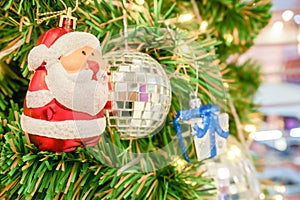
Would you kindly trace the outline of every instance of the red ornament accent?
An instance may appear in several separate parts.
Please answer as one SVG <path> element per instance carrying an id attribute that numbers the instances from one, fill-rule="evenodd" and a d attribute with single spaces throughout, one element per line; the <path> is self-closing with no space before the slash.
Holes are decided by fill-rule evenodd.
<path id="1" fill-rule="evenodd" d="M 67 33 L 72 32 L 73 32 L 73 30 L 64 26 L 62 27 L 53 28 L 49 30 L 42 34 L 37 41 L 36 45 L 43 44 L 44 44 L 49 48 L 58 38 Z"/>
<path id="2" fill-rule="evenodd" d="M 41 151 L 63 152 L 69 152 L 74 151 L 79 147 L 89 146 L 93 146 L 96 145 L 99 139 L 99 136 L 92 137 L 88 138 L 78 139 L 67 140 L 51 138 L 35 135 L 29 135 L 30 137 L 30 141 L 36 145 Z"/>

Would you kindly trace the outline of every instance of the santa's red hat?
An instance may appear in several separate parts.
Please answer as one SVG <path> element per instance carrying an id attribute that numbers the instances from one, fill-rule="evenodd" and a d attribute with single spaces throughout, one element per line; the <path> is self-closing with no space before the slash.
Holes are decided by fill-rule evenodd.
<path id="1" fill-rule="evenodd" d="M 49 67 L 52 63 L 57 61 L 59 57 L 68 55 L 79 48 L 86 46 L 92 47 L 94 49 L 100 49 L 100 43 L 98 39 L 93 35 L 89 33 L 83 32 L 75 32 L 65 31 L 63 30 L 51 36 L 51 31 L 44 36 L 45 39 L 42 39 L 41 44 L 38 45 L 31 50 L 28 56 L 28 66 L 29 70 L 35 70 L 39 67 L 45 62 Z"/>

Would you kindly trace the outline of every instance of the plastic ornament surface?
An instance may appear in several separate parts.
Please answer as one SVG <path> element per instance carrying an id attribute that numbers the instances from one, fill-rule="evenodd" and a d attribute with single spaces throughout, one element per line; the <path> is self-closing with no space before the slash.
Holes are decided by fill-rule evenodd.
<path id="1" fill-rule="evenodd" d="M 151 134 L 158 132 L 163 125 L 170 108 L 171 100 L 171 87 L 170 82 L 164 70 L 160 64 L 150 56 L 144 53 L 134 51 L 118 50 L 120 51 L 110 52 L 103 56 L 107 64 L 107 68 L 109 76 L 109 81 L 112 87 L 111 97 L 112 103 L 112 111 L 108 118 L 108 126 L 117 128 L 122 137 L 137 137 L 135 138 L 145 137 Z"/>
<path id="2" fill-rule="evenodd" d="M 217 194 L 216 199 L 223 200 L 255 200 L 259 199 L 260 191 L 260 187 L 258 178 L 253 164 L 251 160 L 246 156 L 239 143 L 233 137 L 229 137 L 227 147 L 226 153 L 218 156 L 212 159 L 206 161 L 204 167 L 207 172 L 207 176 L 213 178 L 215 182 L 217 189 Z"/>
<path id="3" fill-rule="evenodd" d="M 229 134 L 229 117 L 227 113 L 221 113 L 216 115 L 217 119 L 215 122 L 211 122 L 210 127 L 210 129 L 208 129 L 206 134 L 199 138 L 197 134 L 194 134 L 194 143 L 196 151 L 198 161 L 200 161 L 206 158 L 211 158 L 226 151 L 227 142 L 227 138 Z M 220 130 L 213 130 L 217 128 Z M 212 124 L 215 123 L 214 125 Z"/>
<path id="4" fill-rule="evenodd" d="M 106 120 L 104 116 L 104 108 L 109 104 L 108 99 L 108 85 L 106 72 L 101 64 L 100 41 L 93 35 L 88 33 L 73 31 L 67 27 L 51 28 L 42 35 L 37 44 L 30 52 L 28 56 L 28 68 L 34 72 L 30 82 L 24 102 L 24 112 L 21 117 L 21 125 L 23 130 L 29 134 L 30 141 L 43 151 L 62 152 L 68 152 L 76 150 L 78 147 L 89 146 L 93 146 L 97 143 L 101 133 L 106 129 Z"/>

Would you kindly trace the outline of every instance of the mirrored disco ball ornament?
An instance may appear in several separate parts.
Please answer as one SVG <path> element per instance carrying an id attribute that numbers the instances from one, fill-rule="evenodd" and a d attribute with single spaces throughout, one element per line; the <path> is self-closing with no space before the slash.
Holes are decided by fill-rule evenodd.
<path id="1" fill-rule="evenodd" d="M 204 167 L 207 172 L 207 176 L 213 178 L 217 189 L 217 195 L 215 199 L 220 200 L 255 200 L 259 199 L 260 192 L 260 186 L 256 171 L 252 162 L 245 154 L 245 153 L 241 146 L 233 137 L 229 137 L 228 142 L 227 149 L 225 154 L 221 154 L 214 158 L 206 161 Z"/>
<path id="2" fill-rule="evenodd" d="M 106 61 L 111 87 L 112 110 L 107 118 L 109 127 L 115 127 L 122 137 L 137 137 L 135 138 L 145 137 L 158 132 L 163 125 L 170 108 L 171 100 L 171 89 L 170 82 L 162 66 L 154 59 L 150 56 L 144 53 L 134 51 L 118 50 L 120 51 L 110 52 L 104 56 L 104 60 Z"/>

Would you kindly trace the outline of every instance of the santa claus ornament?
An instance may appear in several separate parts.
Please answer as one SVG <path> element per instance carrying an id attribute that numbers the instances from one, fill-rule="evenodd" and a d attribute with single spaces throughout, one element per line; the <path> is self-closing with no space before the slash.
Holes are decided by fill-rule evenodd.
<path id="1" fill-rule="evenodd" d="M 30 140 L 33 143 L 41 150 L 57 152 L 65 152 L 74 151 L 77 147 L 92 146 L 96 144 L 101 133 L 105 130 L 106 122 L 103 111 L 108 104 L 108 89 L 107 74 L 101 61 L 100 44 L 99 40 L 93 35 L 88 33 L 72 31 L 65 23 L 61 27 L 51 29 L 41 36 L 37 45 L 30 52 L 28 58 L 28 66 L 30 70 L 34 72 L 24 102 L 24 112 L 21 118 L 21 125 L 23 130 L 29 134 Z"/>

